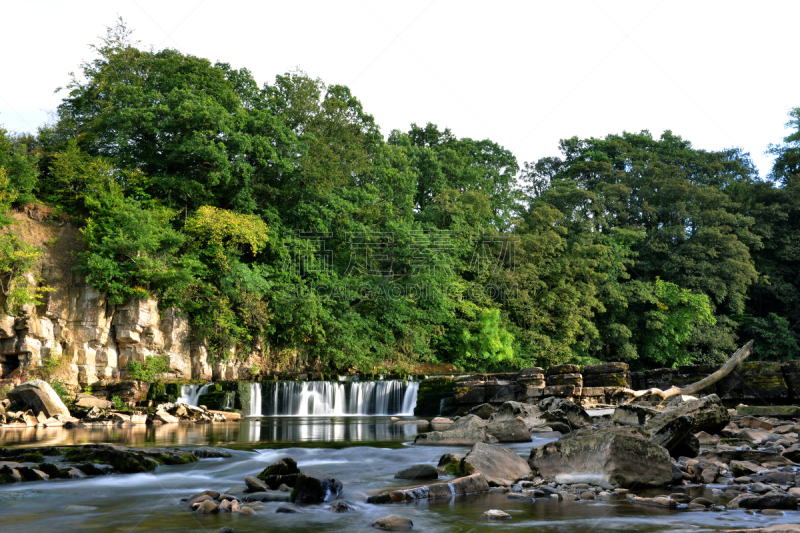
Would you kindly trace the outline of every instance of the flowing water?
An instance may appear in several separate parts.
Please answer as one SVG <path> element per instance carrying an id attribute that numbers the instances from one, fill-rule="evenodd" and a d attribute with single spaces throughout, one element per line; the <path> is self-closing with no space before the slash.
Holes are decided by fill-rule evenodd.
<path id="1" fill-rule="evenodd" d="M 206 394 L 212 383 L 207 383 L 202 385 L 196 384 L 187 384 L 181 385 L 181 394 L 177 401 L 179 403 L 185 403 L 194 406 L 198 406 L 199 397 Z"/>
<path id="2" fill-rule="evenodd" d="M 0 430 L 0 446 L 64 445 L 103 442 L 141 446 L 181 446 L 204 445 L 224 447 L 233 453 L 231 458 L 205 459 L 190 465 L 161 466 L 151 473 L 0 485 L 0 532 L 161 532 L 213 531 L 229 524 L 238 533 L 273 531 L 334 532 L 373 532 L 372 520 L 396 513 L 414 521 L 414 532 L 547 532 L 655 532 L 688 533 L 759 527 L 800 520 L 800 512 L 788 512 L 782 517 L 748 515 L 744 511 L 714 512 L 664 509 L 634 505 L 624 501 L 587 501 L 571 502 L 540 499 L 532 503 L 515 501 L 494 493 L 394 505 L 366 505 L 366 497 L 389 488 L 414 485 L 393 478 L 396 472 L 413 464 L 436 464 L 444 452 L 467 453 L 467 447 L 416 447 L 412 444 L 418 425 L 398 423 L 387 416 L 364 415 L 338 416 L 362 410 L 408 411 L 407 391 L 393 386 L 344 388 L 316 386 L 294 390 L 300 401 L 284 408 L 294 416 L 268 416 L 224 423 L 121 427 L 101 426 L 68 430 L 61 428 L 29 428 Z M 223 491 L 243 485 L 243 480 L 284 456 L 296 457 L 300 468 L 316 468 L 344 481 L 342 498 L 356 507 L 355 512 L 338 514 L 325 510 L 328 504 L 307 506 L 307 514 L 275 514 L 278 503 L 267 503 L 252 517 L 228 514 L 201 516 L 182 507 L 179 500 L 208 489 Z M 513 515 L 510 521 L 487 523 L 480 515 L 488 509 L 499 509 Z M 548 442 L 538 438 L 533 443 L 506 445 L 526 459 L 532 447 Z M 727 503 L 700 486 L 689 490 L 696 496 L 705 496 L 720 504 Z M 268 406 L 270 390 L 256 404 Z M 666 491 L 641 491 L 637 495 L 660 495 Z M 330 410 L 337 416 L 323 416 L 318 412 Z"/>
<path id="3" fill-rule="evenodd" d="M 322 416 L 387 415 L 412 416 L 416 405 L 416 397 L 419 383 L 414 381 L 383 380 L 385 381 L 348 381 L 268 382 L 251 384 L 251 416 Z"/>

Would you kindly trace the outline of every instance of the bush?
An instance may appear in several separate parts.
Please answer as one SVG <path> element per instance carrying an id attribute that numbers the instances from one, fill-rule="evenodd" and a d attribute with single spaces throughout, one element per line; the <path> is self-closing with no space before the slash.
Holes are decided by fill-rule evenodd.
<path id="1" fill-rule="evenodd" d="M 145 363 L 133 362 L 128 363 L 128 373 L 131 379 L 141 381 L 152 382 L 161 380 L 162 375 L 170 370 L 169 360 L 167 356 L 153 356 L 145 359 Z"/>
<path id="2" fill-rule="evenodd" d="M 73 401 L 72 395 L 65 386 L 60 380 L 54 380 L 49 384 L 58 395 L 64 404 L 71 404 Z"/>

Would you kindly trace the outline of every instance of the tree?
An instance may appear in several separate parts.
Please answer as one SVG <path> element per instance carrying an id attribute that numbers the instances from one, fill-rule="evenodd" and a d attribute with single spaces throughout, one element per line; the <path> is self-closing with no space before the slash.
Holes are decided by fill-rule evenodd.
<path id="1" fill-rule="evenodd" d="M 461 333 L 462 353 L 458 362 L 462 368 L 473 368 L 484 369 L 496 367 L 500 364 L 511 365 L 514 354 L 513 346 L 514 338 L 502 325 L 499 309 L 482 309 L 478 315 L 477 330 L 474 334 L 469 329 L 464 328 Z"/>
<path id="2" fill-rule="evenodd" d="M 234 71 L 226 64 L 212 65 L 209 61 L 168 49 L 156 52 L 139 51 L 129 40 L 130 33 L 121 21 L 95 49 L 99 57 L 80 66 L 84 80 L 74 77 L 68 87 L 69 93 L 58 109 L 61 127 L 72 131 L 82 149 L 90 154 L 108 157 L 123 169 L 140 170 L 152 179 L 146 193 L 161 198 L 171 207 L 192 211 L 203 204 L 253 212 L 259 201 L 251 193 L 261 182 L 290 169 L 296 150 L 294 136 L 268 111 L 265 92 L 252 89 L 255 83 L 247 70 Z"/>

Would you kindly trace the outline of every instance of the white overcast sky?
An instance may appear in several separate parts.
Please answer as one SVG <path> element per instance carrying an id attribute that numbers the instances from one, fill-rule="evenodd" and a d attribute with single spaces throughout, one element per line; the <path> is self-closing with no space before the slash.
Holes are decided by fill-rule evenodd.
<path id="1" fill-rule="evenodd" d="M 120 14 L 145 48 L 177 48 L 182 52 L 250 69 L 260 83 L 273 81 L 276 74 L 298 67 L 327 83 L 348 85 L 387 135 L 394 128 L 406 131 L 412 122 L 449 127 L 458 137 L 489 138 L 512 150 L 521 163 L 557 153 L 558 140 L 576 135 L 586 137 L 646 129 L 658 136 L 667 128 L 707 150 L 740 147 L 749 152 L 764 176 L 772 164 L 764 149 L 785 136 L 786 112 L 800 104 L 800 73 L 797 50 L 800 1 L 759 2 L 646 0 L 628 1 L 469 2 L 461 0 L 345 1 L 122 0 L 88 1 L 0 0 L 0 42 L 4 54 L 0 76 L 0 124 L 10 131 L 32 131 L 46 121 L 64 93 L 54 94 L 83 60 L 93 58 L 89 47 Z"/>

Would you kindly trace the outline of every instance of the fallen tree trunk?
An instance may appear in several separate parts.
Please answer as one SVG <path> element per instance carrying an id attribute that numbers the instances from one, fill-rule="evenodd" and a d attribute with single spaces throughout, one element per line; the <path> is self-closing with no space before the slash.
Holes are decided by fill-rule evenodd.
<path id="1" fill-rule="evenodd" d="M 728 361 L 721 366 L 718 370 L 701 380 L 683 387 L 677 387 L 673 386 L 665 391 L 657 388 L 653 388 L 645 390 L 641 390 L 623 389 L 634 396 L 625 403 L 629 403 L 643 396 L 651 395 L 660 397 L 663 401 L 673 396 L 680 395 L 693 395 L 702 390 L 716 383 L 729 374 L 743 361 L 751 354 L 754 341 L 751 340 L 735 352 Z"/>

